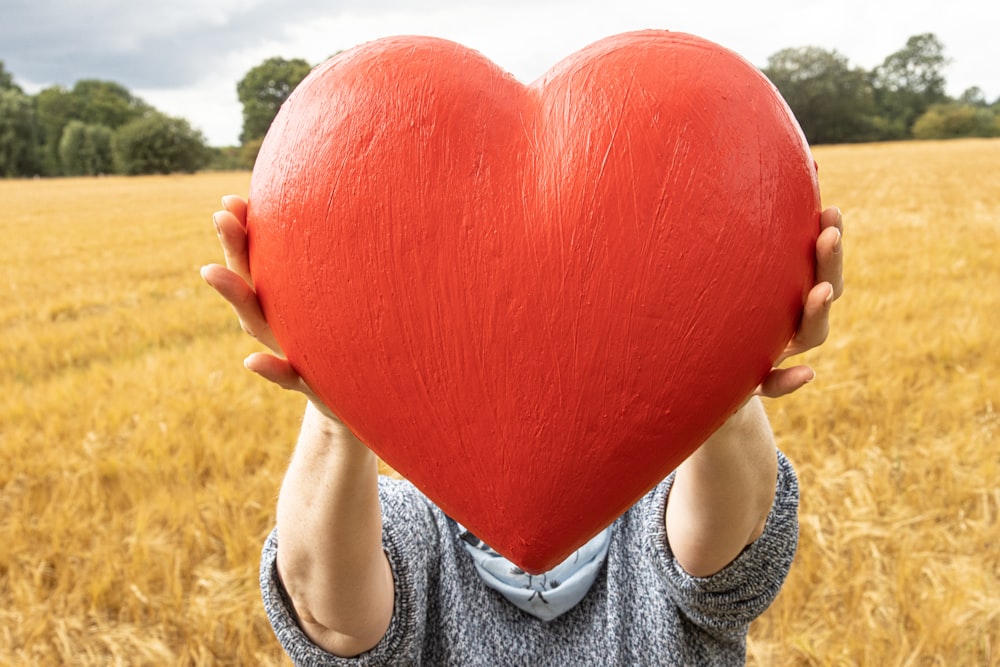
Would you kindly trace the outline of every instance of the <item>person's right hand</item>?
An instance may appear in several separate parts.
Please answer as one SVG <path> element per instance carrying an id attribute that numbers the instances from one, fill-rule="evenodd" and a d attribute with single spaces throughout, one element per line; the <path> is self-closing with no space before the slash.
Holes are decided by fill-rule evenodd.
<path id="1" fill-rule="evenodd" d="M 229 195 L 222 198 L 223 210 L 214 213 L 213 219 L 225 257 L 226 266 L 212 264 L 202 267 L 201 274 L 204 280 L 232 305 L 238 317 L 242 329 L 251 336 L 265 345 L 272 353 L 253 353 L 244 362 L 245 367 L 280 387 L 303 394 L 327 417 L 337 419 L 322 402 L 285 358 L 266 318 L 254 290 L 250 273 L 246 226 L 247 202 L 239 196 Z"/>

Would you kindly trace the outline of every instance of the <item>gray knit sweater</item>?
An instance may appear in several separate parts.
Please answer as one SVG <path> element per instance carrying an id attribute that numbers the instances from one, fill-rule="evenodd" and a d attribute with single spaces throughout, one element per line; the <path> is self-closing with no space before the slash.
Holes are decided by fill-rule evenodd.
<path id="1" fill-rule="evenodd" d="M 272 533 L 263 550 L 260 579 L 265 609 L 280 643 L 297 665 L 498 665 L 564 666 L 611 665 L 740 665 L 745 663 L 745 640 L 750 622 L 761 614 L 775 598 L 789 570 L 797 544 L 798 488 L 794 470 L 780 452 L 776 499 L 763 535 L 722 571 L 708 578 L 691 577 L 675 562 L 665 535 L 664 515 L 671 475 L 615 522 L 606 563 L 587 595 L 576 607 L 553 621 L 543 622 L 515 607 L 481 581 L 469 556 L 453 532 L 444 514 L 408 482 L 381 478 L 379 487 L 384 523 L 383 544 L 394 573 L 396 588 L 395 613 L 386 634 L 374 649 L 353 659 L 337 658 L 314 645 L 299 628 L 276 573 L 277 536 Z"/>

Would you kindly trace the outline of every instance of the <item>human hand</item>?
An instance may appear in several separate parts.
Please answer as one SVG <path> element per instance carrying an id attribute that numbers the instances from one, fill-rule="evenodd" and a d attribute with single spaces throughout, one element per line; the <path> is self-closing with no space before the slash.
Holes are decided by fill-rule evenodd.
<path id="1" fill-rule="evenodd" d="M 222 198 L 224 210 L 214 213 L 213 219 L 225 257 L 226 267 L 214 263 L 201 268 L 202 278 L 221 295 L 234 308 L 243 330 L 268 348 L 272 353 L 253 353 L 244 362 L 245 367 L 271 382 L 287 390 L 296 391 L 307 397 L 323 414 L 332 419 L 336 419 L 332 412 L 327 408 L 285 358 L 262 309 L 254 289 L 250 272 L 246 224 L 247 202 L 239 196 L 229 195 Z"/>
<path id="2" fill-rule="evenodd" d="M 832 304 L 842 294 L 844 286 L 843 273 L 843 252 L 842 245 L 843 225 L 841 213 L 838 208 L 832 207 L 822 212 L 820 220 L 820 232 L 816 244 L 816 283 L 807 295 L 799 328 L 775 363 L 775 367 L 755 390 L 754 395 L 775 398 L 794 392 L 815 378 L 815 372 L 808 366 L 800 365 L 782 369 L 776 367 L 790 357 L 801 354 L 824 343 L 829 333 L 829 316 Z"/>

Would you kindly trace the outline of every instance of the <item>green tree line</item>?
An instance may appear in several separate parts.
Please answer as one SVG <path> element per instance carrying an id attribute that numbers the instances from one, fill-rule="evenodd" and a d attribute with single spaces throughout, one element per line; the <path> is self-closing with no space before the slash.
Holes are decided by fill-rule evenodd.
<path id="1" fill-rule="evenodd" d="M 80 80 L 70 89 L 56 85 L 42 90 L 36 95 L 28 95 L 19 87 L 0 60 L 0 177 L 101 175 L 116 173 L 129 175 L 196 171 L 207 164 L 211 154 L 202 135 L 191 127 L 188 121 L 163 114 L 117 83 L 97 80 Z"/>
<path id="2" fill-rule="evenodd" d="M 25 94 L 0 60 L 0 177 L 192 172 L 207 166 L 226 168 L 251 167 L 267 130 L 282 103 L 312 68 L 305 60 L 273 57 L 250 69 L 235 87 L 244 112 L 240 146 L 209 149 L 203 136 L 185 120 L 161 113 L 115 82 L 82 79 L 69 89 L 57 85 L 33 95 Z M 791 107 L 810 144 L 1000 136 L 1000 98 L 989 104 L 980 88 L 971 87 L 955 100 L 946 94 L 944 71 L 948 64 L 943 45 L 932 32 L 910 37 L 904 46 L 871 70 L 851 66 L 845 55 L 813 46 L 783 49 L 772 55 L 762 69 Z"/>
<path id="3" fill-rule="evenodd" d="M 810 144 L 844 143 L 914 139 L 939 139 L 1000 136 L 1000 97 L 990 105 L 979 87 L 971 87 L 954 100 L 945 93 L 944 70 L 948 64 L 943 44 L 933 33 L 911 36 L 902 48 L 886 57 L 881 64 L 869 71 L 849 65 L 847 58 L 837 52 L 810 47 L 784 49 L 771 56 L 762 70 L 779 90 L 796 116 Z"/>

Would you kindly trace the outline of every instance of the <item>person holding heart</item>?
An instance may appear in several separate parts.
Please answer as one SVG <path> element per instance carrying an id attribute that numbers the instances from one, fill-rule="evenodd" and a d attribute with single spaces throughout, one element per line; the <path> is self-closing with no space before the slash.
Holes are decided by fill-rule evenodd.
<path id="1" fill-rule="evenodd" d="M 376 458 L 321 402 L 283 356 L 255 295 L 249 269 L 245 200 L 229 195 L 214 219 L 227 264 L 204 266 L 201 276 L 233 306 L 244 330 L 271 350 L 248 357 L 244 366 L 280 387 L 303 394 L 308 400 L 300 436 L 279 495 L 276 527 L 262 552 L 261 585 L 265 608 L 279 641 L 296 664 L 321 665 L 611 665 L 742 665 L 749 624 L 770 605 L 784 581 L 797 547 L 798 485 L 790 463 L 777 449 L 759 397 L 778 398 L 800 389 L 815 376 L 808 366 L 774 369 L 737 412 L 669 476 L 615 522 L 554 569 L 535 577 L 519 570 L 438 509 L 409 482 L 379 477 Z M 838 209 L 823 211 L 816 246 L 816 283 L 805 300 L 800 326 L 777 363 L 822 344 L 828 336 L 830 306 L 843 292 L 842 218 Z"/>

